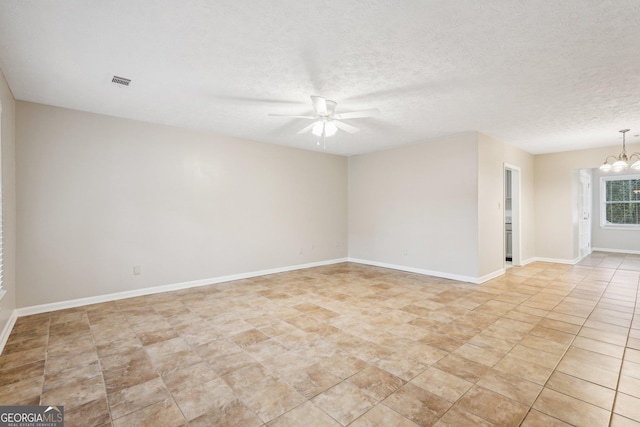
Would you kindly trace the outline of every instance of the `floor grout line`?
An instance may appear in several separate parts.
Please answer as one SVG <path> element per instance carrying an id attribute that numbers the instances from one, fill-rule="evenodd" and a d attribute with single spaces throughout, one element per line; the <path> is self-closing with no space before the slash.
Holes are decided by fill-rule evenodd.
<path id="1" fill-rule="evenodd" d="M 635 296 L 633 313 L 630 320 L 629 327 L 627 332 L 627 336 L 625 344 L 623 351 L 622 358 L 618 375 L 614 397 L 612 405 L 611 413 L 609 421 L 609 426 L 613 421 L 614 412 L 619 391 L 619 388 L 625 361 L 625 358 L 628 347 L 630 337 L 635 318 L 638 305 L 638 297 L 640 285 L 640 277 L 637 283 L 635 291 Z"/>
<path id="2" fill-rule="evenodd" d="M 528 412 L 532 411 L 535 404 L 544 390 L 552 376 L 556 372 L 558 367 L 562 362 L 576 339 L 595 310 L 602 299 L 611 283 L 611 280 L 609 280 L 599 296 L 598 300 L 578 330 L 573 336 L 570 342 L 563 353 L 562 356 L 554 367 L 552 372 L 547 379 L 545 383 L 531 405 Z M 580 281 L 562 301 L 569 297 L 574 290 L 581 284 Z M 545 414 L 563 422 L 567 422 L 549 414 Z M 563 302 L 559 302 L 554 308 L 555 308 Z M 614 407 L 612 407 L 610 412 L 612 413 Z M 572 396 L 568 396 L 580 400 Z M 587 381 L 586 380 L 579 378 L 582 380 Z M 549 311 L 550 313 L 553 309 Z"/>

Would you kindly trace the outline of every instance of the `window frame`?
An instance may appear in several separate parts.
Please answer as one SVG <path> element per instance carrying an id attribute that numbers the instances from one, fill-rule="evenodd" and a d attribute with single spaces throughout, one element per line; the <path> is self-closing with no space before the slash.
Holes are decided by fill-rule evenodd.
<path id="1" fill-rule="evenodd" d="M 603 229 L 615 229 L 636 230 L 640 230 L 640 224 L 617 224 L 608 222 L 606 218 L 606 209 L 607 205 L 606 194 L 606 185 L 608 181 L 618 181 L 640 179 L 640 174 L 628 174 L 624 175 L 609 175 L 600 177 L 600 227 Z"/>

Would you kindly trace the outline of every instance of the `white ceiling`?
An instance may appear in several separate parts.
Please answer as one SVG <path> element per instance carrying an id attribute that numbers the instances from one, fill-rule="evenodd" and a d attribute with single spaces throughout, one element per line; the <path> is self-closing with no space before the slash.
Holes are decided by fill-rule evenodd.
<path id="1" fill-rule="evenodd" d="M 479 131 L 535 154 L 619 144 L 618 129 L 632 128 L 631 136 L 640 133 L 640 1 L 636 0 L 386 0 L 199 0 L 0 0 L 0 65 L 17 99 L 315 150 L 320 150 L 313 135 L 295 135 L 308 121 L 271 116 L 267 113 L 311 114 L 309 95 L 319 95 L 337 101 L 336 113 L 379 107 L 380 117 L 346 121 L 363 129 L 353 136 L 342 132 L 327 140 L 327 152 L 344 155 L 368 152 L 467 131 Z M 110 82 L 113 74 L 132 79 L 130 88 L 118 87 Z"/>

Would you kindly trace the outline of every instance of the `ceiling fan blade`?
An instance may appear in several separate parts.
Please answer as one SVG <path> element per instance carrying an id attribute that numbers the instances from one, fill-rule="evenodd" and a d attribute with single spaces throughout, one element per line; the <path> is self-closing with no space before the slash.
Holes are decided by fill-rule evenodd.
<path id="1" fill-rule="evenodd" d="M 286 117 L 293 118 L 313 119 L 314 119 L 317 117 L 311 116 L 294 115 L 278 114 L 267 114 L 270 116 Z"/>
<path id="2" fill-rule="evenodd" d="M 316 122 L 313 123 L 307 126 L 298 132 L 296 133 L 298 134 L 302 134 L 310 132 L 313 128 L 316 123 Z"/>
<path id="3" fill-rule="evenodd" d="M 326 116 L 327 114 L 327 103 L 325 98 L 318 96 L 311 96 L 311 98 L 312 102 L 317 114 L 322 116 Z"/>
<path id="4" fill-rule="evenodd" d="M 325 100 L 326 102 L 327 115 L 331 116 L 332 115 L 334 114 L 337 103 L 335 101 Z"/>
<path id="5" fill-rule="evenodd" d="M 359 132 L 361 130 L 358 128 L 339 121 L 335 120 L 331 122 L 333 122 L 337 128 L 349 133 L 352 134 Z"/>
<path id="6" fill-rule="evenodd" d="M 380 110 L 376 109 L 369 109 L 366 110 L 336 114 L 333 117 L 336 119 L 349 119 L 360 118 L 371 117 L 376 116 L 380 114 Z"/>

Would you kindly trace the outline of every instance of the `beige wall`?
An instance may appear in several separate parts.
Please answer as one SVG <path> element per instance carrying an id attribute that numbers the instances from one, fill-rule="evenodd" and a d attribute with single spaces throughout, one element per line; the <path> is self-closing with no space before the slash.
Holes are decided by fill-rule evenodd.
<path id="1" fill-rule="evenodd" d="M 534 155 L 504 143 L 504 163 L 516 166 L 520 169 L 520 197 L 521 253 L 521 262 L 525 263 L 535 258 L 536 254 L 535 249 L 535 190 L 534 183 L 535 179 L 534 162 Z"/>
<path id="2" fill-rule="evenodd" d="M 476 133 L 469 133 L 385 151 L 355 156 L 349 158 L 349 258 L 436 272 L 446 276 L 478 277 L 478 149 Z"/>
<path id="3" fill-rule="evenodd" d="M 17 306 L 22 307 L 145 288 L 342 258 L 347 255 L 347 158 L 218 136 L 19 101 L 17 105 L 17 181 L 19 225 L 18 234 L 18 281 Z M 141 266 L 141 275 L 133 275 L 133 266 Z"/>
<path id="4" fill-rule="evenodd" d="M 621 146 L 610 146 L 601 148 L 539 155 L 535 156 L 535 194 L 536 203 L 535 207 L 536 253 L 538 257 L 568 262 L 576 260 L 579 255 L 577 241 L 577 199 L 576 195 L 577 171 L 581 169 L 589 169 L 599 167 L 608 155 L 618 155 Z M 640 151 L 640 145 L 636 144 L 628 145 L 628 151 Z"/>
<path id="5" fill-rule="evenodd" d="M 7 292 L 0 302 L 0 332 L 4 329 L 16 306 L 15 253 L 16 224 L 15 205 L 15 101 L 2 72 L 0 70 L 0 101 L 2 108 L 0 142 L 1 140 L 2 182 L 2 200 L 3 266 L 3 287 Z"/>
<path id="6" fill-rule="evenodd" d="M 556 260 L 569 262 L 575 259 L 573 238 L 574 232 L 574 202 L 573 185 L 574 177 L 572 172 L 574 168 L 565 162 L 573 162 L 569 153 L 555 153 L 546 155 L 539 155 L 535 157 L 535 195 L 536 205 L 535 210 L 536 232 L 536 256 Z"/>
<path id="7" fill-rule="evenodd" d="M 491 274 L 504 268 L 505 261 L 504 256 L 504 232 L 504 144 L 485 135 L 478 133 L 478 253 L 479 277 Z"/>
<path id="8" fill-rule="evenodd" d="M 479 273 L 480 277 L 491 274 L 504 267 L 505 244 L 504 239 L 504 172 L 505 164 L 517 167 L 520 171 L 520 244 L 521 248 L 520 261 L 525 263 L 535 257 L 534 208 L 534 159 L 533 155 L 480 133 L 478 137 L 479 149 L 479 172 L 478 176 L 479 196 Z"/>
<path id="9" fill-rule="evenodd" d="M 501 272 L 504 266 L 504 164 L 508 163 L 521 169 L 522 243 L 522 260 L 534 258 L 533 195 L 533 155 L 512 147 L 479 133 L 469 133 L 390 150 L 351 157 L 349 161 L 349 256 L 353 259 L 435 273 L 447 277 L 457 277 L 464 280 L 479 280 Z"/>
<path id="10" fill-rule="evenodd" d="M 21 286 L 15 290 L 14 249 L 13 128 L 15 102 L 2 79 L 3 127 L 3 189 L 5 193 L 5 282 L 9 292 L 0 304 L 0 321 L 7 318 L 15 304 L 20 307 L 336 259 L 348 256 L 355 259 L 437 273 L 445 276 L 474 279 L 495 273 L 503 267 L 503 163 L 521 168 L 522 261 L 540 257 L 569 262 L 577 257 L 575 211 L 575 170 L 598 166 L 604 157 L 620 149 L 616 147 L 535 156 L 475 132 L 381 152 L 345 158 L 17 101 L 17 192 L 18 196 L 17 279 Z M 141 266 L 142 275 L 133 276 L 134 265 Z"/>

